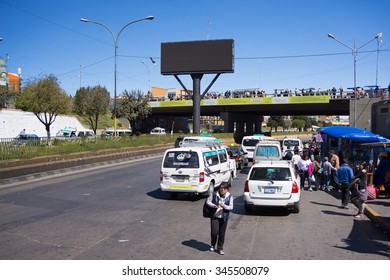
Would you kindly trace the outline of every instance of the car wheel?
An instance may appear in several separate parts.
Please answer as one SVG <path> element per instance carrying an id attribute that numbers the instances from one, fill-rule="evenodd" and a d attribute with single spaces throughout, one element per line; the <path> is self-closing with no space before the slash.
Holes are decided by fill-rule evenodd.
<path id="1" fill-rule="evenodd" d="M 300 211 L 300 201 L 296 202 L 298 203 L 295 203 L 293 210 L 293 213 L 299 213 Z"/>

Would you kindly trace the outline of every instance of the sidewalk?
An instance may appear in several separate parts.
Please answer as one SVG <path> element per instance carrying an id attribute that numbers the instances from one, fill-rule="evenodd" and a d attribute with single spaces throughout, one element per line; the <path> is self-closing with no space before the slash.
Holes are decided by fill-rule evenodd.
<path id="1" fill-rule="evenodd" d="M 387 235 L 390 239 L 390 199 L 382 198 L 378 198 L 376 199 L 367 201 L 366 206 L 364 213 L 368 218 L 382 229 Z"/>
<path id="2" fill-rule="evenodd" d="M 375 224 L 390 238 L 390 198 L 377 198 L 373 200 L 368 200 L 365 207 L 364 214 L 367 217 Z M 341 192 L 332 191 L 327 193 L 339 199 L 341 198 Z M 358 206 L 356 203 L 355 205 L 357 208 Z"/>

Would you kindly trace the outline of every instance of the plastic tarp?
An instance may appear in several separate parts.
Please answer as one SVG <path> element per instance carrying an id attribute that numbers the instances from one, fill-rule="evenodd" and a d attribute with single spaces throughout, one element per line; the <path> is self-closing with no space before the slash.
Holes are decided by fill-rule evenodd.
<path id="1" fill-rule="evenodd" d="M 347 139 L 351 140 L 355 142 L 365 143 L 386 142 L 390 141 L 390 140 L 384 137 L 365 130 L 364 129 L 342 126 L 329 126 L 331 127 L 326 127 L 321 129 L 320 131 L 322 134 L 326 134 L 335 138 L 340 138 Z"/>

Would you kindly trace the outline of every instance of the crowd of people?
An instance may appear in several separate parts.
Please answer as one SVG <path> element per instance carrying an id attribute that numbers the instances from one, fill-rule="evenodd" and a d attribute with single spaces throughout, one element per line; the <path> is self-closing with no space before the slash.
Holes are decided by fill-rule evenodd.
<path id="1" fill-rule="evenodd" d="M 229 90 L 224 92 L 208 92 L 204 95 L 204 99 L 236 98 L 252 98 L 275 97 L 304 96 L 328 96 L 333 99 L 341 98 L 358 98 L 356 99 L 365 98 L 388 98 L 390 94 L 390 82 L 388 88 L 380 88 L 377 86 L 366 89 L 357 86 L 356 90 L 349 88 L 346 90 L 341 86 L 337 88 L 333 86 L 331 89 L 311 88 L 296 88 L 293 90 L 287 88 L 285 89 L 275 89 L 273 93 L 267 93 L 265 90 L 257 89 Z M 171 100 L 189 100 L 192 98 L 186 94 L 181 94 L 177 96 L 171 95 L 166 98 L 157 97 L 158 101 Z M 149 94 L 150 100 L 155 100 L 157 99 Z"/>
<path id="2" fill-rule="evenodd" d="M 284 153 L 284 160 L 291 160 L 301 179 L 301 190 L 315 191 L 322 190 L 327 192 L 334 191 L 341 192 L 341 208 L 347 209 L 350 202 L 355 200 L 358 206 L 358 211 L 354 217 L 360 218 L 364 212 L 365 202 L 372 191 L 376 193 L 380 193 L 385 197 L 390 197 L 390 159 L 387 151 L 379 153 L 378 164 L 375 166 L 373 162 L 363 162 L 365 161 L 351 163 L 341 155 L 342 153 L 336 154 L 335 150 L 330 150 L 328 155 L 320 155 L 320 150 L 313 145 L 302 152 L 301 153 L 297 147 Z M 372 176 L 372 187 L 371 182 L 369 176 Z"/>

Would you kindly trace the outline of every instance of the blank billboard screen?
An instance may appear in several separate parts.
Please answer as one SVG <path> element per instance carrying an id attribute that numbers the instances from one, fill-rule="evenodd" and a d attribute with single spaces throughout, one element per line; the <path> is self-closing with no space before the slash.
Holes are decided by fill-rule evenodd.
<path id="1" fill-rule="evenodd" d="M 165 75 L 182 74 L 188 74 L 203 73 L 207 74 L 214 73 L 234 73 L 234 42 L 231 38 L 227 40 L 217 40 L 197 41 L 161 43 L 161 74 Z"/>

